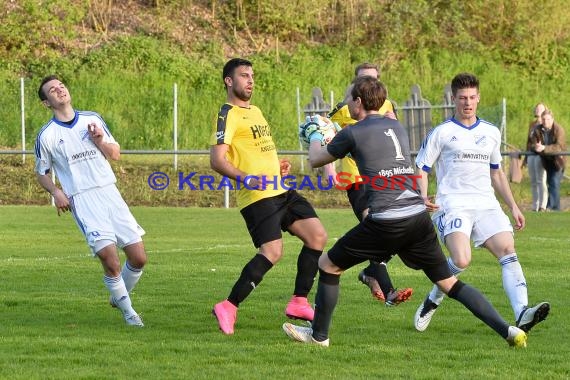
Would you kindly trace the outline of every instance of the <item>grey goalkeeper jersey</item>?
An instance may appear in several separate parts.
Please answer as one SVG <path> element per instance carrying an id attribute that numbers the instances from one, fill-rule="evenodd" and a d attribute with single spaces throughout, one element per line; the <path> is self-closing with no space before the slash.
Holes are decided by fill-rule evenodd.
<path id="1" fill-rule="evenodd" d="M 374 114 L 340 131 L 327 147 L 328 153 L 337 158 L 342 158 L 350 154 L 355 161 L 364 182 L 369 210 L 369 214 L 374 218 L 381 219 L 395 219 L 402 218 L 417 214 L 425 210 L 425 206 L 420 194 L 419 183 L 419 176 L 415 174 L 415 170 L 410 154 L 408 137 L 403 127 L 398 121 Z"/>

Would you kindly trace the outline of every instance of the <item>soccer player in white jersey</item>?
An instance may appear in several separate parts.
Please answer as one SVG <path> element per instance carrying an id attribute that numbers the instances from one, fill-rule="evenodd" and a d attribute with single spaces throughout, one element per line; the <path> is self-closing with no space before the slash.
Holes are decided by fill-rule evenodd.
<path id="1" fill-rule="evenodd" d="M 476 76 L 468 73 L 460 73 L 452 81 L 452 98 L 455 104 L 455 115 L 432 130 L 423 142 L 415 162 L 421 173 L 420 183 L 422 195 L 429 210 L 434 211 L 432 219 L 450 254 L 448 263 L 452 273 L 458 276 L 471 262 L 471 239 L 476 247 L 485 247 L 497 258 L 502 270 L 503 287 L 511 303 L 517 327 L 527 332 L 534 326 L 548 316 L 550 304 L 542 301 L 533 307 L 528 306 L 527 284 L 515 250 L 513 228 L 507 216 L 502 210 L 494 191 L 499 194 L 511 212 L 516 229 L 523 229 L 526 221 L 515 201 L 505 175 L 500 166 L 502 158 L 500 153 L 501 135 L 496 126 L 477 117 L 477 107 L 480 100 L 479 82 Z M 423 332 L 428 326 L 437 308 L 443 300 L 444 294 L 435 286 L 414 314 L 415 329 Z M 435 204 L 427 198 L 428 174 L 435 165 L 437 189 Z"/>
<path id="2" fill-rule="evenodd" d="M 70 92 L 57 76 L 52 75 L 43 79 L 38 90 L 39 97 L 43 104 L 53 112 L 53 118 L 42 127 L 36 139 L 35 150 L 36 159 L 35 170 L 39 184 L 53 196 L 58 215 L 70 211 L 84 236 L 93 254 L 99 258 L 104 270 L 104 283 L 110 293 L 110 305 L 120 309 L 127 324 L 142 327 L 143 322 L 132 306 L 129 293 L 140 279 L 147 258 L 141 236 L 146 233 L 137 223 L 115 185 L 116 179 L 108 160 L 118 160 L 120 156 L 120 147 L 111 134 L 101 116 L 94 112 L 78 111 L 72 107 Z M 124 250 L 127 260 L 121 269 L 117 246 Z M 53 182 L 50 173 L 53 168 L 61 185 L 61 189 Z"/>

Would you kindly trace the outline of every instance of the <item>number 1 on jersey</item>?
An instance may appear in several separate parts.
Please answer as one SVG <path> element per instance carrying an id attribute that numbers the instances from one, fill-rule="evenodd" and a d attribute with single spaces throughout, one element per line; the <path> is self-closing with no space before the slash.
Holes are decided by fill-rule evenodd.
<path id="1" fill-rule="evenodd" d="M 396 151 L 396 155 L 395 159 L 398 160 L 404 160 L 405 158 L 402 153 L 402 151 L 401 146 L 397 137 L 393 130 L 391 128 L 387 130 L 389 131 L 384 131 L 385 135 L 391 137 L 393 143 Z"/>

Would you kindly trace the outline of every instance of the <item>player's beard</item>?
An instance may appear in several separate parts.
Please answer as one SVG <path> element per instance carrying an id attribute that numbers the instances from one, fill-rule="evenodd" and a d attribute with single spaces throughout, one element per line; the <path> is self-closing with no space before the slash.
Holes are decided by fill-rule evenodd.
<path id="1" fill-rule="evenodd" d="M 252 94 L 252 90 L 251 92 L 247 92 L 246 89 L 244 89 L 236 90 L 234 87 L 233 92 L 234 96 L 241 100 L 242 101 L 246 102 L 250 101 Z"/>

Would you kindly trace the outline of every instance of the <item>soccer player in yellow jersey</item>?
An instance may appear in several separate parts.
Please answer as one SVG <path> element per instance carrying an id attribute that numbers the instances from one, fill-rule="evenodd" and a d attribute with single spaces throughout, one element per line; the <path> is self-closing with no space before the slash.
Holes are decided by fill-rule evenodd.
<path id="1" fill-rule="evenodd" d="M 384 301 L 387 306 L 393 306 L 408 300 L 411 296 L 413 291 L 411 288 L 396 289 L 392 283 L 386 267 L 389 260 L 381 263 L 370 261 L 369 266 L 359 273 L 358 277 L 361 282 L 369 286 L 372 295 L 380 301 Z M 342 180 L 341 184 L 345 187 L 349 201 L 358 220 L 362 221 L 368 213 L 367 203 L 367 199 L 365 195 L 365 185 L 361 183 L 358 179 L 360 175 L 355 162 L 352 157 L 348 156 L 339 160 L 340 164 L 340 169 L 337 178 Z M 336 105 L 334 109 L 328 115 L 332 122 L 337 122 L 343 129 L 357 122 L 350 115 L 347 104 L 343 101 Z M 376 65 L 369 63 L 362 63 L 355 68 L 355 77 L 370 76 L 379 79 L 379 70 Z M 396 119 L 395 111 L 392 103 L 387 98 L 379 110 L 379 114 L 389 118 Z"/>
<path id="2" fill-rule="evenodd" d="M 287 174 L 291 164 L 278 159 L 270 128 L 259 108 L 250 103 L 254 85 L 253 64 L 245 59 L 233 58 L 225 64 L 222 75 L 227 93 L 227 101 L 220 109 L 211 139 L 210 162 L 212 169 L 224 176 L 235 180 L 238 191 L 237 202 L 254 244 L 258 251 L 244 267 L 227 299 L 216 304 L 213 309 L 213 314 L 217 318 L 220 330 L 227 335 L 233 334 L 239 305 L 262 280 L 264 276 L 281 257 L 283 253 L 282 231 L 287 231 L 301 240 L 303 245 L 297 261 L 297 273 L 293 295 L 285 310 L 285 314 L 290 318 L 313 321 L 314 311 L 307 299 L 318 270 L 318 260 L 326 244 L 327 234 L 311 204 L 294 190 L 280 188 L 281 176 Z"/>

